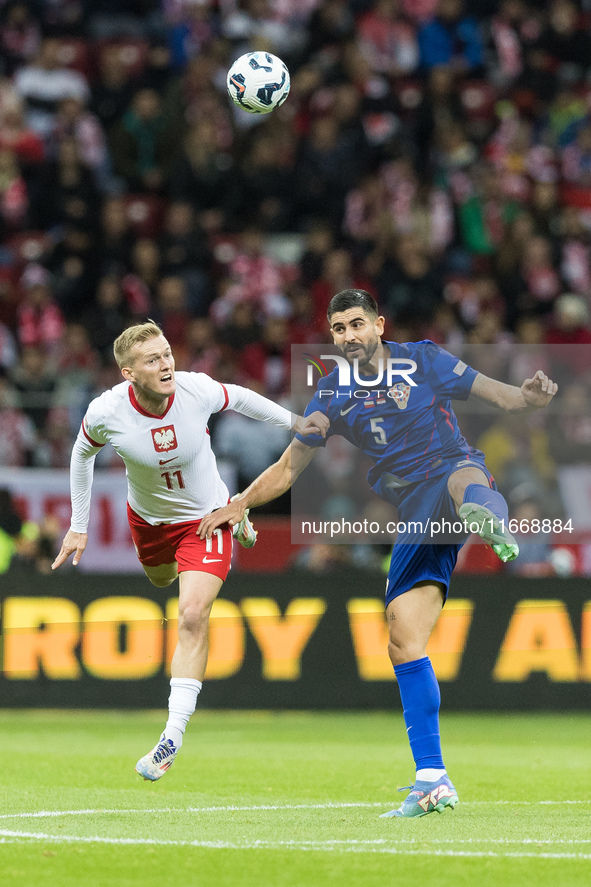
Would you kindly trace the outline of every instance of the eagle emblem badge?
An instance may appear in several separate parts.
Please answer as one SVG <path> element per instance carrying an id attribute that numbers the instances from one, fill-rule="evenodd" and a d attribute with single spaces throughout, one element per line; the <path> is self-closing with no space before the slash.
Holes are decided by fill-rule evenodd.
<path id="1" fill-rule="evenodd" d="M 177 441 L 174 426 L 170 425 L 151 430 L 155 452 L 169 452 L 169 451 L 177 448 Z"/>

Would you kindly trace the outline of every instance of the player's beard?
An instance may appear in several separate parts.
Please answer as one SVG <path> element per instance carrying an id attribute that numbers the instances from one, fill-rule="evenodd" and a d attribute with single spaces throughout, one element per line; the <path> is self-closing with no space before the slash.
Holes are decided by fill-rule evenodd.
<path id="1" fill-rule="evenodd" d="M 360 343 L 355 345 L 343 346 L 342 350 L 349 363 L 352 364 L 355 359 L 360 370 L 369 365 L 379 345 L 379 340 L 376 338 L 375 342 L 370 342 L 364 345 Z M 352 357 L 349 354 L 349 350 L 353 351 Z"/>

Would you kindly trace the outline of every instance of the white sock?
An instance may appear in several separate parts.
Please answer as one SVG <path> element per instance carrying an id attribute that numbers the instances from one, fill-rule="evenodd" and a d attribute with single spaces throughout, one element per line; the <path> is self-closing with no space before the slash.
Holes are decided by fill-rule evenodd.
<path id="1" fill-rule="evenodd" d="M 421 781 L 434 782 L 436 781 L 446 774 L 447 771 L 444 769 L 430 768 L 424 768 L 416 771 L 416 779 Z"/>
<path id="2" fill-rule="evenodd" d="M 202 683 L 198 680 L 187 678 L 172 678 L 170 682 L 171 688 L 168 704 L 169 715 L 163 735 L 167 739 L 171 739 L 177 748 L 181 747 L 183 739 L 183 734 L 190 718 L 195 709 L 198 695 L 202 687 Z"/>

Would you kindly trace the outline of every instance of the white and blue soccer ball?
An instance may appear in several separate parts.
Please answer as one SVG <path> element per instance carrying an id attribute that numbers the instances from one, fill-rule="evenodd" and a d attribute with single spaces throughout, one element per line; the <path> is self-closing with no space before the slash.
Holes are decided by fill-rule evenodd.
<path id="1" fill-rule="evenodd" d="M 273 54 L 263 51 L 254 51 L 243 55 L 236 60 L 228 72 L 227 79 L 228 93 L 235 104 L 251 114 L 266 114 L 276 109 L 286 100 L 290 90 L 290 74 L 284 62 Z"/>

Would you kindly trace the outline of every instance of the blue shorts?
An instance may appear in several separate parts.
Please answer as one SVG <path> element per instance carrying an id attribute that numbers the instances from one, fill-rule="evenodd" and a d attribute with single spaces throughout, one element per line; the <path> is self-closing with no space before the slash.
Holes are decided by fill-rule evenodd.
<path id="1" fill-rule="evenodd" d="M 473 457 L 468 462 L 464 456 L 447 463 L 447 469 L 436 478 L 416 482 L 402 488 L 393 488 L 386 486 L 384 474 L 373 488 L 375 492 L 387 501 L 396 506 L 398 514 L 398 523 L 406 526 L 406 530 L 399 530 L 392 552 L 386 588 L 385 607 L 396 597 L 408 591 L 420 582 L 437 582 L 443 585 L 446 598 L 451 576 L 460 550 L 469 535 L 464 532 L 446 532 L 446 543 L 436 544 L 437 534 L 431 536 L 431 521 L 447 521 L 452 525 L 460 522 L 447 486 L 450 475 L 464 467 L 477 467 L 487 476 L 491 488 L 497 490 L 496 485 L 484 462 Z"/>

